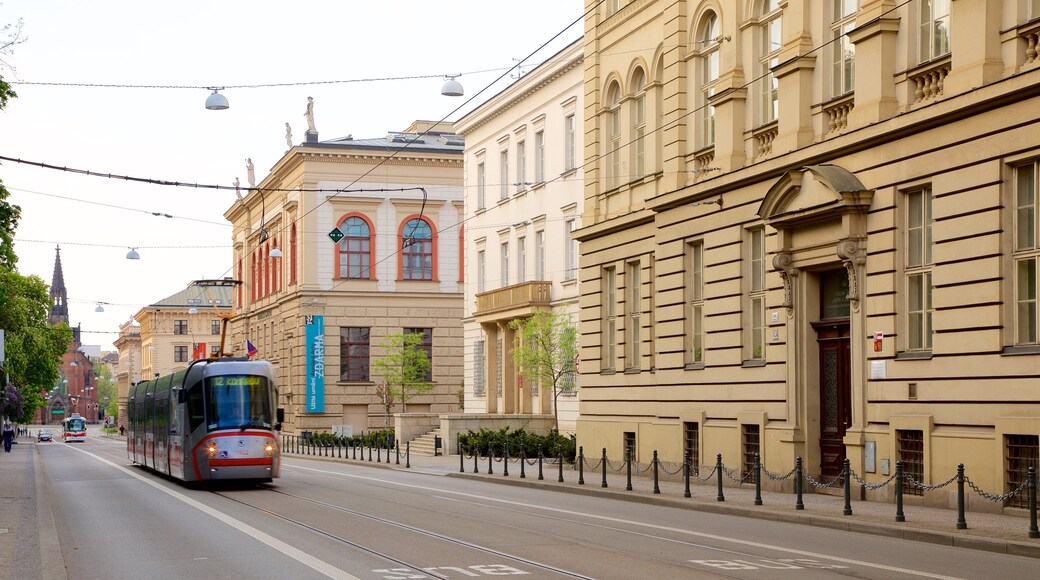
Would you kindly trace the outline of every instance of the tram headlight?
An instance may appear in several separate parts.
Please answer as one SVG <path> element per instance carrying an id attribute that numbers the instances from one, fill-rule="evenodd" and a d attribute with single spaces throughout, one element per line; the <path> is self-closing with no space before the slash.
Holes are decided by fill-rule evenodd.
<path id="1" fill-rule="evenodd" d="M 217 453 L 217 448 L 215 444 L 216 443 L 210 443 L 207 448 L 207 451 L 210 458 L 215 457 Z"/>
<path id="2" fill-rule="evenodd" d="M 268 457 L 273 456 L 274 452 L 274 446 L 272 443 L 268 443 L 265 447 L 265 452 Z"/>

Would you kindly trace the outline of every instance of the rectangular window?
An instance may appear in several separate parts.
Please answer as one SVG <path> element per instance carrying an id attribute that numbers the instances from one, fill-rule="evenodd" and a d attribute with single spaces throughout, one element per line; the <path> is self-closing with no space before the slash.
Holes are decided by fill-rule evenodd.
<path id="1" fill-rule="evenodd" d="M 572 114 L 565 117 L 565 170 L 569 171 L 575 169 L 575 116 Z"/>
<path id="2" fill-rule="evenodd" d="M 577 242 L 572 235 L 575 228 L 575 220 L 569 220 L 565 222 L 564 242 L 566 255 L 565 258 L 566 280 L 574 280 L 577 276 L 578 257 L 577 248 Z"/>
<path id="3" fill-rule="evenodd" d="M 535 156 L 535 183 L 545 183 L 545 152 L 544 131 L 538 131 L 535 135 L 535 145 L 536 149 Z"/>
<path id="4" fill-rule="evenodd" d="M 1015 195 L 1013 268 L 1015 279 L 1014 286 L 1016 345 L 1034 345 L 1038 343 L 1038 327 L 1040 327 L 1040 313 L 1038 313 L 1038 261 L 1040 261 L 1040 212 L 1036 211 L 1040 203 L 1040 160 L 1015 168 Z"/>
<path id="5" fill-rule="evenodd" d="M 859 0 L 832 0 L 832 8 L 833 14 L 831 27 L 832 35 L 832 96 L 836 97 L 851 92 L 854 85 L 854 45 L 849 39 L 848 34 L 855 26 L 855 20 L 859 5 Z"/>
<path id="6" fill-rule="evenodd" d="M 625 452 L 625 460 L 638 461 L 637 457 L 636 436 L 635 432 L 623 432 L 623 444 Z"/>
<path id="7" fill-rule="evenodd" d="M 919 62 L 923 63 L 944 55 L 950 52 L 950 0 L 919 0 Z"/>
<path id="8" fill-rule="evenodd" d="M 526 282 L 526 236 L 520 236 L 517 240 L 517 282 L 522 283 Z"/>
<path id="9" fill-rule="evenodd" d="M 749 340 L 750 346 L 750 358 L 754 360 L 765 360 L 765 295 L 766 291 L 765 280 L 766 273 L 765 256 L 765 238 L 764 229 L 750 230 L 750 250 L 749 254 L 750 272 L 749 298 L 750 316 Z"/>
<path id="10" fill-rule="evenodd" d="M 500 287 L 504 287 L 509 285 L 509 246 L 508 242 L 505 242 L 500 245 Z"/>
<path id="11" fill-rule="evenodd" d="M 536 231 L 536 237 L 535 274 L 535 279 L 541 281 L 546 280 L 545 275 L 545 237 L 544 230 Z"/>
<path id="12" fill-rule="evenodd" d="M 477 209 L 486 209 L 486 177 L 485 164 L 482 162 L 477 165 Z"/>
<path id="13" fill-rule="evenodd" d="M 704 363 L 704 329 L 703 324 L 704 284 L 703 243 L 699 241 L 687 245 L 685 290 L 686 298 L 686 338 L 685 361 L 687 365 L 698 365 Z"/>
<path id="14" fill-rule="evenodd" d="M 641 266 L 639 261 L 627 264 L 625 285 L 627 290 L 626 305 L 627 315 L 626 326 L 626 369 L 640 369 L 641 345 Z"/>
<path id="15" fill-rule="evenodd" d="M 483 293 L 486 289 L 486 278 L 485 276 L 486 260 L 485 252 L 482 250 L 477 253 L 477 293 Z"/>
<path id="16" fill-rule="evenodd" d="M 174 346 L 174 362 L 188 362 L 188 346 Z"/>
<path id="17" fill-rule="evenodd" d="M 485 375 L 486 371 L 485 364 L 485 341 L 475 341 L 473 347 L 473 356 L 474 358 L 473 373 L 474 396 L 481 397 L 485 395 Z"/>
<path id="18" fill-rule="evenodd" d="M 1023 484 L 1027 479 L 1028 468 L 1040 469 L 1040 435 L 1015 435 L 1007 434 L 1005 439 L 1006 490 L 1009 494 Z M 1006 505 L 1013 507 L 1028 508 L 1028 497 L 1026 493 L 1020 493 L 1007 501 Z"/>
<path id="19" fill-rule="evenodd" d="M 683 422 L 683 442 L 684 454 L 690 458 L 690 464 L 695 473 L 699 468 L 699 423 L 695 422 Z"/>
<path id="20" fill-rule="evenodd" d="M 756 424 L 742 424 L 742 477 L 746 475 L 748 483 L 754 483 L 754 468 L 756 463 L 756 459 L 760 456 L 760 426 Z"/>
<path id="21" fill-rule="evenodd" d="M 211 335 L 221 335 L 221 320 L 217 319 L 215 320 L 211 320 Z"/>
<path id="22" fill-rule="evenodd" d="M 603 335 L 602 342 L 603 346 L 602 365 L 604 369 L 614 369 L 616 361 L 616 347 L 617 337 L 616 333 L 617 319 L 617 302 L 616 291 L 617 285 L 616 270 L 613 266 L 603 269 L 603 280 L 604 288 L 602 293 L 603 297 Z"/>
<path id="23" fill-rule="evenodd" d="M 433 339 L 433 328 L 403 328 L 404 334 L 419 334 L 423 336 L 421 348 L 426 354 L 427 360 L 430 364 L 423 380 L 428 381 L 432 381 L 433 357 L 433 347 L 432 343 Z"/>
<path id="24" fill-rule="evenodd" d="M 782 16 L 779 2 L 772 0 L 768 0 L 763 3 L 763 8 L 766 12 L 760 20 L 760 48 L 758 60 L 760 77 L 758 95 L 759 105 L 758 110 L 759 126 L 776 120 L 778 112 L 778 80 L 771 70 L 779 64 L 779 56 L 782 45 Z"/>
<path id="25" fill-rule="evenodd" d="M 174 335 L 188 335 L 188 320 L 174 320 Z"/>
<path id="26" fill-rule="evenodd" d="M 509 196 L 509 182 L 510 182 L 508 174 L 509 166 L 509 157 L 507 149 L 500 152 L 500 199 L 507 199 Z"/>
<path id="27" fill-rule="evenodd" d="M 633 142 L 632 149 L 632 163 L 634 171 L 633 177 L 639 178 L 645 176 L 645 138 L 646 128 L 645 105 L 645 92 L 640 92 L 634 99 L 632 111 L 633 116 L 632 123 L 632 127 L 633 133 L 632 138 Z"/>
<path id="28" fill-rule="evenodd" d="M 901 462 L 903 474 L 912 478 L 919 483 L 926 483 L 923 478 L 924 471 L 923 432 L 919 430 L 897 430 L 897 447 L 898 457 Z M 909 495 L 923 495 L 923 491 L 919 487 L 912 485 L 903 485 L 903 491 Z"/>
<path id="29" fill-rule="evenodd" d="M 906 195 L 907 207 L 906 215 L 907 247 L 906 253 L 908 350 L 930 350 L 932 346 L 932 290 L 931 275 L 932 253 L 932 196 L 930 188 L 910 192 Z"/>
<path id="30" fill-rule="evenodd" d="M 370 329 L 366 327 L 342 327 L 340 331 L 340 381 L 369 381 L 370 334 Z"/>
<path id="31" fill-rule="evenodd" d="M 209 347 L 210 353 L 209 358 L 217 358 L 221 355 L 220 346 L 218 345 L 212 345 Z"/>
<path id="32" fill-rule="evenodd" d="M 516 191 L 522 191 L 526 189 L 526 141 L 517 141 L 517 158 Z"/>

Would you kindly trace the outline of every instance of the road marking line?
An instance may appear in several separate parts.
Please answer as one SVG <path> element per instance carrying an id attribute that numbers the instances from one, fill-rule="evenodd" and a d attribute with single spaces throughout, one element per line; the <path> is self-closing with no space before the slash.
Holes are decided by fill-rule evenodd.
<path id="1" fill-rule="evenodd" d="M 263 532 L 202 503 L 161 485 L 120 465 L 116 464 L 93 453 L 73 447 L 68 448 L 87 455 L 151 486 L 192 507 L 240 531 L 314 570 L 330 578 L 341 580 L 360 580 L 360 579 Z"/>
<path id="2" fill-rule="evenodd" d="M 373 477 L 335 472 L 308 467 L 287 465 L 283 463 L 283 468 L 297 469 L 397 486 L 431 491 L 504 504 L 612 522 L 619 523 L 722 541 L 805 556 L 824 559 L 899 573 L 942 580 L 958 580 L 956 577 L 941 575 L 881 564 L 763 543 L 678 528 L 575 511 L 501 499 L 448 490 L 421 485 L 402 483 Z"/>

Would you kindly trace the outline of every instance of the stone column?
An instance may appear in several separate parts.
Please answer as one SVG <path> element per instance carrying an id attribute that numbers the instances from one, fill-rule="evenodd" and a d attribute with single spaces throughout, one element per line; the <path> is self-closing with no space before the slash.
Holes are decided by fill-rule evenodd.
<path id="1" fill-rule="evenodd" d="M 952 95 L 965 92 L 1000 79 L 1004 68 L 1000 44 L 1002 2 L 995 2 L 988 0 L 952 0 L 951 5 L 950 23 L 951 58 L 951 69 L 943 83 L 943 95 Z"/>
<path id="2" fill-rule="evenodd" d="M 859 26 L 850 33 L 849 38 L 854 45 L 856 53 L 854 87 L 854 107 L 848 118 L 848 129 L 866 126 L 892 117 L 898 113 L 898 106 L 894 78 L 897 61 L 899 19 L 895 17 L 873 19 Z"/>

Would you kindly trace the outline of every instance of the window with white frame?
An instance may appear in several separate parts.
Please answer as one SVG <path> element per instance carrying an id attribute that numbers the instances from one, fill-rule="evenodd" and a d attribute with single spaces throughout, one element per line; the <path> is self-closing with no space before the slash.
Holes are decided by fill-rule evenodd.
<path id="1" fill-rule="evenodd" d="M 477 292 L 482 294 L 486 289 L 486 255 L 484 250 L 480 250 L 477 254 Z"/>
<path id="2" fill-rule="evenodd" d="M 646 95 L 645 91 L 646 77 L 642 69 L 637 69 L 634 74 L 632 84 L 631 119 L 631 138 L 632 142 L 631 151 L 631 177 L 635 178 L 645 176 L 645 135 L 646 131 L 645 100 Z"/>
<path id="3" fill-rule="evenodd" d="M 607 147 L 607 178 L 608 188 L 617 187 L 620 183 L 620 155 L 621 133 L 620 108 L 620 88 L 616 83 L 612 83 L 607 92 L 607 130 L 608 134 Z"/>
<path id="4" fill-rule="evenodd" d="M 932 346 L 932 196 L 930 187 L 906 193 L 907 210 L 906 215 L 906 263 L 905 270 L 907 294 L 907 323 L 908 335 L 907 350 L 917 351 L 930 350 Z"/>
<path id="5" fill-rule="evenodd" d="M 759 22 L 759 44 L 757 54 L 757 60 L 759 68 L 758 74 L 760 78 L 758 82 L 757 98 L 759 102 L 758 111 L 758 124 L 762 125 L 776 120 L 778 112 L 778 80 L 772 72 L 772 68 L 779 64 L 779 54 L 782 47 L 782 12 L 780 0 L 762 0 Z"/>
<path id="6" fill-rule="evenodd" d="M 577 264 L 578 260 L 577 243 L 573 236 L 573 232 L 575 228 L 575 220 L 572 219 L 565 222 L 564 235 L 565 250 L 566 254 L 565 258 L 566 280 L 574 280 L 577 276 Z"/>
<path id="7" fill-rule="evenodd" d="M 832 0 L 832 14 L 831 33 L 832 37 L 831 52 L 831 96 L 835 97 L 843 95 L 852 91 L 854 87 L 854 63 L 855 49 L 853 43 L 849 40 L 848 33 L 855 28 L 856 15 L 859 8 L 859 0 Z"/>
<path id="8" fill-rule="evenodd" d="M 500 199 L 507 199 L 509 196 L 509 179 L 508 175 L 509 169 L 509 157 L 508 150 L 502 150 L 500 153 Z"/>
<path id="9" fill-rule="evenodd" d="M 617 284 L 616 268 L 607 266 L 603 271 L 603 288 L 602 292 L 603 302 L 602 331 L 603 335 L 602 340 L 603 349 L 601 365 L 605 369 L 614 369 L 616 361 L 617 298 L 616 294 Z"/>
<path id="10" fill-rule="evenodd" d="M 486 177 L 485 164 L 482 162 L 477 165 L 477 209 L 486 209 Z"/>
<path id="11" fill-rule="evenodd" d="M 473 343 L 473 356 L 474 360 L 473 371 L 473 393 L 475 397 L 482 397 L 485 393 L 485 340 L 478 340 Z"/>
<path id="12" fill-rule="evenodd" d="M 535 133 L 535 183 L 543 183 L 545 180 L 545 146 L 544 131 L 539 131 Z"/>
<path id="13" fill-rule="evenodd" d="M 605 7 L 607 15 L 609 16 L 619 11 L 622 4 L 622 0 L 605 0 Z"/>
<path id="14" fill-rule="evenodd" d="M 517 239 L 517 282 L 522 283 L 526 282 L 526 236 L 519 236 Z"/>
<path id="15" fill-rule="evenodd" d="M 516 191 L 522 191 L 526 189 L 526 142 L 522 140 L 517 142 L 517 158 Z"/>
<path id="16" fill-rule="evenodd" d="M 503 242 L 500 246 L 500 278 L 501 280 L 500 287 L 504 287 L 509 285 L 509 242 Z"/>
<path id="17" fill-rule="evenodd" d="M 951 0 L 918 0 L 919 10 L 919 28 L 918 32 L 919 54 L 919 62 L 923 63 L 944 55 L 950 52 L 950 14 Z"/>
<path id="18" fill-rule="evenodd" d="M 641 346 L 641 265 L 639 261 L 627 263 L 626 279 L 625 281 L 627 294 L 625 303 L 626 311 L 626 369 L 636 369 L 640 368 Z"/>
<path id="19" fill-rule="evenodd" d="M 565 170 L 569 171 L 575 169 L 575 129 L 575 114 L 570 114 L 565 117 Z"/>
<path id="20" fill-rule="evenodd" d="M 764 229 L 758 228 L 749 231 L 749 253 L 748 260 L 750 271 L 748 291 L 750 324 L 749 329 L 749 355 L 752 360 L 763 360 L 765 356 L 765 305 L 766 289 L 765 234 Z"/>
<path id="21" fill-rule="evenodd" d="M 710 103 L 710 99 L 714 95 L 720 72 L 720 53 L 721 25 L 717 16 L 714 12 L 708 12 L 705 16 L 702 24 L 699 42 L 701 49 L 700 65 L 701 69 L 701 85 L 699 109 L 700 125 L 700 147 L 707 147 L 715 143 L 715 109 Z"/>
<path id="22" fill-rule="evenodd" d="M 546 280 L 545 275 L 545 235 L 544 230 L 538 230 L 535 235 L 536 254 L 535 255 L 535 279 L 541 281 Z"/>
<path id="23" fill-rule="evenodd" d="M 689 365 L 698 365 L 704 363 L 704 258 L 704 249 L 703 242 L 697 241 L 686 245 L 686 278 L 685 283 L 686 305 L 686 337 L 685 362 Z"/>
<path id="24" fill-rule="evenodd" d="M 1038 326 L 1040 326 L 1040 314 L 1038 314 L 1038 263 L 1040 259 L 1040 220 L 1037 209 L 1040 204 L 1040 161 L 1035 161 L 1015 167 L 1015 190 L 1014 239 L 1013 257 L 1016 345 L 1038 345 Z"/>

